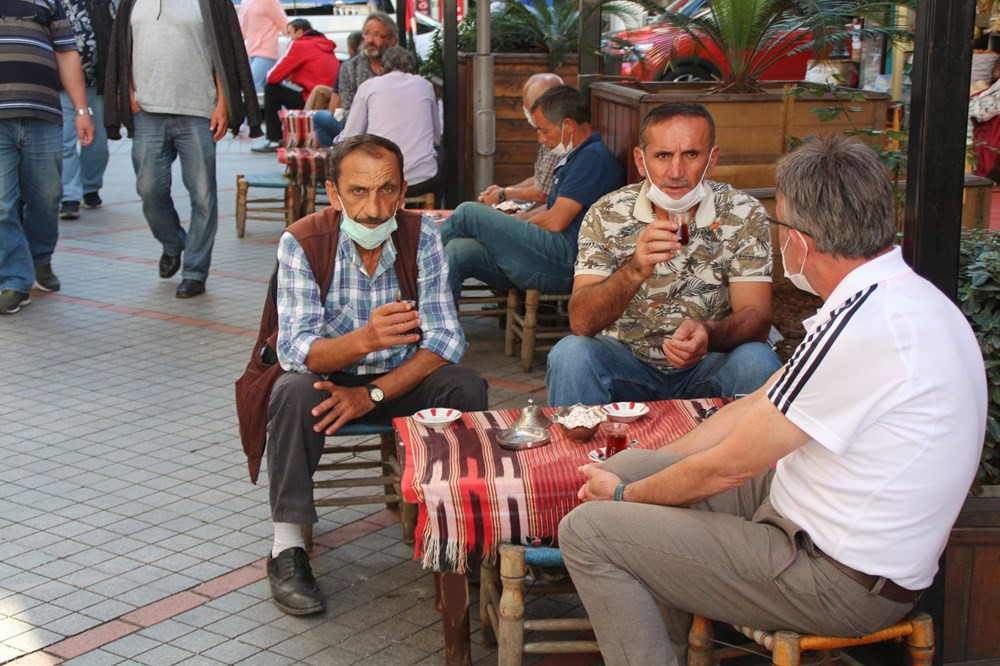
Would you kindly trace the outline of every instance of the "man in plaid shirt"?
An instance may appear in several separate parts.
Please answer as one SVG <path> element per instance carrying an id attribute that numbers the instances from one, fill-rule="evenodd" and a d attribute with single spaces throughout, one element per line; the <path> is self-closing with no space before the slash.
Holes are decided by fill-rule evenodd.
<path id="1" fill-rule="evenodd" d="M 285 372 L 273 386 L 269 408 L 267 459 L 275 540 L 267 566 L 275 604 L 287 613 L 300 615 L 323 611 L 324 600 L 311 573 L 300 527 L 317 521 L 310 480 L 321 454 L 325 437 L 350 422 L 381 423 L 431 407 L 476 411 L 487 409 L 487 384 L 474 370 L 456 365 L 467 347 L 447 281 L 447 262 L 436 226 L 400 209 L 404 203 L 403 156 L 397 145 L 386 139 L 365 133 L 337 144 L 328 158 L 326 188 L 332 207 L 316 214 L 331 224 L 340 218 L 332 278 L 325 300 L 299 241 L 288 231 L 279 240 L 277 305 L 279 325 L 277 357 Z M 398 214 L 401 237 L 408 225 L 420 224 L 416 255 L 416 301 L 400 300 L 402 282 L 396 272 L 397 249 L 390 235 L 397 227 Z"/>

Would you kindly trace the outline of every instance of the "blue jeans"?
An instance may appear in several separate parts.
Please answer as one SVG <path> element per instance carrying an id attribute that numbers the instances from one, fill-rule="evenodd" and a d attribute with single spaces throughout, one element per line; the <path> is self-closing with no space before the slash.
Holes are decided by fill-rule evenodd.
<path id="1" fill-rule="evenodd" d="M 215 146 L 208 118 L 180 115 L 151 113 L 140 111 L 134 117 L 132 159 L 136 177 L 136 189 L 143 202 L 143 213 L 154 236 L 162 245 L 164 254 L 175 256 L 184 251 L 183 279 L 205 281 L 208 275 L 218 220 Z M 188 232 L 182 227 L 171 196 L 172 164 L 179 155 L 182 179 L 191 199 L 191 216 Z"/>
<path id="2" fill-rule="evenodd" d="M 266 81 L 267 74 L 272 67 L 276 64 L 276 60 L 259 56 L 252 56 L 249 60 L 250 67 L 255 88 L 259 92 L 263 91 Z"/>
<path id="3" fill-rule="evenodd" d="M 104 174 L 109 158 L 106 130 L 103 121 L 103 96 L 98 94 L 95 87 L 87 87 L 87 101 L 93 112 L 93 121 L 95 128 L 94 141 L 88 146 L 78 149 L 77 134 L 75 122 L 76 116 L 74 106 L 65 91 L 60 93 L 63 112 L 62 202 L 71 201 L 81 202 L 83 193 L 96 193 L 102 188 Z"/>
<path id="4" fill-rule="evenodd" d="M 447 257 L 449 285 L 456 301 L 460 298 L 462 281 L 472 276 L 493 288 L 506 289 L 515 286 L 522 289 L 536 289 L 546 294 L 569 294 L 572 288 L 577 247 L 565 234 L 551 232 L 479 203 L 465 202 L 439 228 Z"/>
<path id="5" fill-rule="evenodd" d="M 60 125 L 44 120 L 32 118 L 0 119 L 0 290 L 30 291 L 35 279 L 34 264 L 49 264 L 58 239 L 58 217 L 61 189 L 60 171 L 62 166 L 61 135 Z"/>
<path id="6" fill-rule="evenodd" d="M 342 131 L 343 126 L 333 115 L 330 111 L 322 110 L 316 112 L 313 117 L 314 127 L 320 146 L 325 147 L 331 146 L 334 138 Z"/>
<path id="7" fill-rule="evenodd" d="M 759 388 L 781 366 L 778 357 L 768 345 L 757 342 L 745 343 L 727 353 L 710 352 L 697 364 L 686 369 L 665 371 L 640 360 L 623 344 L 607 336 L 584 337 L 574 335 L 561 339 L 548 354 L 546 381 L 549 406 L 564 406 L 576 404 L 596 405 L 614 402 L 713 397 L 731 397 L 738 394 L 750 393 Z"/>

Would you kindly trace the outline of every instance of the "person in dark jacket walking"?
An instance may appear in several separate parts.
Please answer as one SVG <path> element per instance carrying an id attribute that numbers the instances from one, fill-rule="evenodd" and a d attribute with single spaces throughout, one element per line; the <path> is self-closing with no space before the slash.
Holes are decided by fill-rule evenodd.
<path id="1" fill-rule="evenodd" d="M 225 135 L 227 126 L 235 135 L 246 118 L 252 137 L 260 136 L 260 114 L 247 56 L 235 10 L 230 0 L 122 0 L 114 27 L 105 85 L 105 122 L 109 138 L 120 139 L 120 124 L 124 124 L 133 139 L 132 155 L 137 191 L 143 202 L 143 212 L 153 234 L 164 248 L 159 263 L 160 278 L 172 277 L 183 266 L 183 278 L 175 293 L 178 298 L 190 298 L 204 293 L 218 221 L 217 189 L 215 169 L 215 143 Z M 192 201 L 189 230 L 182 227 L 170 193 L 172 163 L 179 155 L 183 180 Z"/>
<path id="2" fill-rule="evenodd" d="M 334 54 L 335 43 L 313 28 L 307 19 L 295 19 L 288 23 L 286 33 L 292 41 L 287 52 L 268 73 L 264 94 L 264 110 L 267 141 L 251 149 L 255 152 L 272 152 L 278 149 L 282 136 L 282 130 L 278 112 L 282 109 L 303 109 L 310 94 L 317 85 L 333 86 L 337 80 L 340 67 L 339 61 Z M 297 90 L 282 83 L 285 79 L 302 89 Z"/>
<path id="3" fill-rule="evenodd" d="M 61 219 L 78 219 L 81 202 L 84 208 L 99 208 L 102 204 L 99 192 L 103 184 L 103 176 L 109 157 L 106 132 L 103 125 L 103 90 L 105 65 L 107 60 L 115 11 L 111 0 L 62 0 L 64 10 L 76 36 L 78 50 L 85 77 L 87 102 L 91 110 L 95 127 L 94 141 L 88 146 L 78 147 L 74 105 L 66 90 L 60 93 L 63 115 L 63 153 Z"/>

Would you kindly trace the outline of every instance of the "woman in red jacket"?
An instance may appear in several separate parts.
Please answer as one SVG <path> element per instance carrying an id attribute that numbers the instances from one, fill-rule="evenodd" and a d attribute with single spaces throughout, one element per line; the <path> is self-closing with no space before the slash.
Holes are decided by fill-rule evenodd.
<path id="1" fill-rule="evenodd" d="M 314 87 L 318 85 L 332 86 L 338 75 L 340 64 L 334 53 L 335 43 L 314 29 L 306 19 L 297 18 L 288 23 L 286 33 L 292 41 L 287 52 L 268 73 L 264 99 L 266 132 L 266 142 L 260 146 L 253 148 L 253 152 L 274 152 L 279 147 L 282 136 L 279 109 L 301 109 Z M 283 84 L 286 79 L 301 88 L 301 92 Z"/>

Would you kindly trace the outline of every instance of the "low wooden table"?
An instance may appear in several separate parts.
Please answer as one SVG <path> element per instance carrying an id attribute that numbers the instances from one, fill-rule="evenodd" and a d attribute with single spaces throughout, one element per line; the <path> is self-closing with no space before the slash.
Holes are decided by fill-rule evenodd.
<path id="1" fill-rule="evenodd" d="M 496 434 L 512 425 L 521 410 L 498 410 L 463 414 L 458 421 L 441 430 L 428 429 L 409 417 L 393 419 L 398 433 L 404 501 L 418 505 L 415 558 L 436 573 L 437 607 L 443 614 L 447 664 L 469 664 L 469 598 L 467 572 L 477 569 L 483 558 L 494 558 L 501 543 L 516 543 L 530 546 L 555 545 L 560 520 L 579 503 L 577 493 L 585 478 L 578 468 L 589 461 L 588 452 L 605 444 L 602 428 L 588 443 L 570 441 L 558 424 L 550 427 L 551 444 L 540 448 L 513 452 L 497 445 Z M 629 426 L 629 440 L 639 440 L 638 448 L 654 449 L 679 437 L 699 423 L 709 409 L 726 403 L 721 399 L 649 402 L 650 413 Z M 542 411 L 551 417 L 552 407 Z"/>

